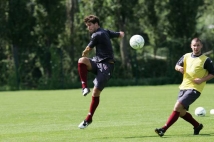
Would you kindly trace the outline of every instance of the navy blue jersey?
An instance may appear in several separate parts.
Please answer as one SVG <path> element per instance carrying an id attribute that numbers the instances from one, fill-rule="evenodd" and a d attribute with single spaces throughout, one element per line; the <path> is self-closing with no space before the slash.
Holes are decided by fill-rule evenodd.
<path id="1" fill-rule="evenodd" d="M 204 65 L 204 70 L 205 68 L 208 72 L 210 74 L 214 75 L 214 66 L 212 60 L 208 57 L 205 62 Z M 183 66 L 183 62 L 184 56 L 182 56 L 178 61 L 176 64 L 177 65 L 184 67 Z M 191 57 L 194 58 L 199 57 L 197 56 L 193 56 L 195 55 L 191 54 Z"/>
<path id="2" fill-rule="evenodd" d="M 97 62 L 102 62 L 108 60 L 114 60 L 114 55 L 112 46 L 111 41 L 110 39 L 112 38 L 119 37 L 120 33 L 118 32 L 114 32 L 109 30 L 101 29 L 103 28 L 98 28 L 98 30 L 92 34 L 91 39 L 88 45 L 88 47 L 93 48 L 95 47 L 96 49 L 96 55 L 97 56 L 93 57 L 96 61 Z"/>

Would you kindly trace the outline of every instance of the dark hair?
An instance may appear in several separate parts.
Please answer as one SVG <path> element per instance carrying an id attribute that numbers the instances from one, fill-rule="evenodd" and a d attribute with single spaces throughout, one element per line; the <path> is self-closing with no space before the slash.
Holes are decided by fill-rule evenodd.
<path id="1" fill-rule="evenodd" d="M 198 38 L 193 38 L 192 41 L 199 42 L 202 44 L 202 41 Z"/>
<path id="2" fill-rule="evenodd" d="M 86 17 L 85 16 L 84 22 L 87 23 L 89 22 L 94 24 L 97 23 L 98 23 L 99 26 L 100 24 L 100 22 L 98 17 L 94 15 L 90 15 Z"/>

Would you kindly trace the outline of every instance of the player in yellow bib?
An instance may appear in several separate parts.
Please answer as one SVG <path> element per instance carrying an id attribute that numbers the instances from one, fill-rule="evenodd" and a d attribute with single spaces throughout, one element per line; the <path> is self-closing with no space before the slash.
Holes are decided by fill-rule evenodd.
<path id="1" fill-rule="evenodd" d="M 183 81 L 179 88 L 183 90 L 186 89 L 194 89 L 200 92 L 201 93 L 206 83 L 206 81 L 201 81 L 201 83 L 197 83 L 196 81 L 194 84 L 194 79 L 198 78 L 202 78 L 207 76 L 208 74 L 208 70 L 204 68 L 205 61 L 209 62 L 209 63 L 211 62 L 209 58 L 204 55 L 203 54 L 198 56 L 194 56 L 194 54 L 190 53 L 188 53 L 183 56 L 183 59 L 183 70 L 185 70 L 184 74 L 183 75 Z M 178 63 L 176 69 L 179 71 L 179 67 L 182 68 L 182 66 L 180 67 L 180 65 Z M 213 65 L 211 64 L 210 64 L 211 66 Z M 209 79 L 209 76 L 208 77 Z"/>
<path id="2" fill-rule="evenodd" d="M 155 131 L 158 135 L 162 137 L 169 127 L 175 123 L 178 119 L 180 117 L 184 119 L 186 121 L 193 125 L 194 133 L 192 134 L 197 135 L 198 135 L 200 131 L 203 127 L 203 125 L 196 121 L 188 111 L 189 107 L 200 95 L 207 81 L 213 78 L 214 76 L 214 68 L 212 60 L 208 57 L 203 54 L 202 54 L 201 50 L 203 46 L 201 41 L 199 38 L 195 38 L 191 41 L 191 45 L 192 53 L 188 53 L 182 56 L 176 64 L 175 69 L 177 71 L 181 72 L 183 75 L 183 80 L 180 86 L 179 87 L 180 90 L 178 96 L 177 102 L 175 103 L 173 111 L 169 117 L 166 123 L 163 127 L 159 128 L 156 128 Z"/>

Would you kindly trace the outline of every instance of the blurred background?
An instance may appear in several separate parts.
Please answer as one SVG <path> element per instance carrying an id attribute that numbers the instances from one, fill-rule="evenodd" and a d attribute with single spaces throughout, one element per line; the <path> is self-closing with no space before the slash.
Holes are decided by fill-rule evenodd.
<path id="1" fill-rule="evenodd" d="M 214 61 L 214 8 L 214 0 L 106 0 L 0 0 L 0 91 L 13 90 L 40 90 L 80 88 L 81 85 L 77 69 L 77 64 L 78 60 L 89 41 L 90 36 L 83 21 L 84 17 L 91 14 L 97 15 L 100 19 L 102 28 L 117 31 L 125 31 L 125 36 L 122 40 L 116 39 L 112 40 L 116 61 L 116 65 L 113 78 L 109 81 L 108 86 L 154 85 L 173 84 L 177 84 L 181 83 L 182 75 L 174 70 L 174 66 L 180 57 L 187 52 L 191 52 L 190 43 L 192 38 L 197 37 L 201 38 L 204 45 L 203 52 Z M 145 46 L 140 50 L 135 50 L 130 47 L 129 42 L 130 37 L 136 34 L 142 35 L 145 40 Z M 90 73 L 88 77 L 91 88 L 93 86 L 92 81 L 94 76 Z M 94 55 L 93 51 L 90 56 Z M 212 80 L 208 82 L 212 83 Z"/>

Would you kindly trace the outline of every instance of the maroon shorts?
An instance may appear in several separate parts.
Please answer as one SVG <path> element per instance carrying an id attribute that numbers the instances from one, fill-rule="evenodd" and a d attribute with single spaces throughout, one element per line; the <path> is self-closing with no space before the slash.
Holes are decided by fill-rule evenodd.
<path id="1" fill-rule="evenodd" d="M 180 90 L 180 92 L 179 92 L 177 101 L 181 103 L 187 111 L 188 109 L 189 111 L 189 106 L 199 97 L 201 93 L 194 89 L 186 89 L 184 90 Z"/>
<path id="2" fill-rule="evenodd" d="M 106 84 L 112 76 L 114 68 L 114 63 L 111 63 L 107 61 L 106 62 L 98 63 L 94 61 L 91 59 L 90 58 L 90 62 L 92 66 L 92 70 L 89 72 L 91 72 L 96 75 L 95 79 L 93 80 L 94 86 L 100 90 L 101 91 L 103 90 L 106 85 Z"/>

